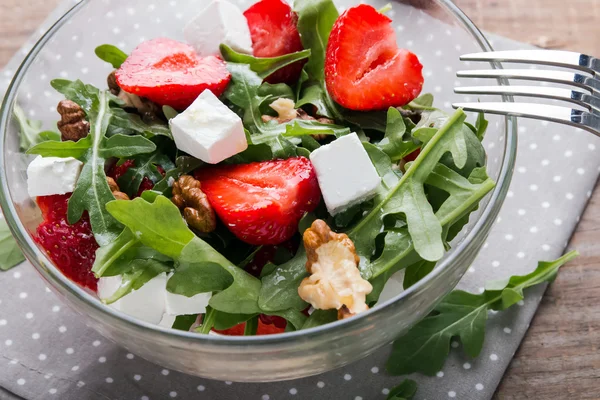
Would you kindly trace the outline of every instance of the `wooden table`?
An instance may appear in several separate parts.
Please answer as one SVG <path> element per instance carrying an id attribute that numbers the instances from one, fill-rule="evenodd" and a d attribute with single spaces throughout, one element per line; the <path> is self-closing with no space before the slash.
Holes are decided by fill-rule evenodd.
<path id="1" fill-rule="evenodd" d="M 582 255 L 567 267 L 563 268 L 556 281 L 548 291 L 525 339 L 514 359 L 496 395 L 496 399 L 578 399 L 600 399 L 600 279 L 600 247 L 597 243 L 600 228 L 600 188 L 594 194 L 571 243 L 571 247 L 577 248 Z M 455 0 L 481 29 L 548 48 L 561 48 L 600 55 L 600 0 Z M 0 0 L 0 69 L 61 0 Z"/>

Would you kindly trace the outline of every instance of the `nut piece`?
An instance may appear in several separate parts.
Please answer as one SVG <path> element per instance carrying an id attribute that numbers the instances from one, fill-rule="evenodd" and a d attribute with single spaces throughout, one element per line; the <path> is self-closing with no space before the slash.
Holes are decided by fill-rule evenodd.
<path id="1" fill-rule="evenodd" d="M 373 289 L 371 284 L 362 278 L 358 269 L 359 258 L 356 253 L 355 246 L 347 235 L 334 233 L 323 220 L 316 220 L 304 234 L 303 238 L 307 256 L 306 269 L 311 275 L 303 280 L 299 287 L 298 292 L 301 298 L 309 303 L 316 309 L 339 309 L 338 318 L 346 318 L 367 310 L 366 297 Z"/>
<path id="2" fill-rule="evenodd" d="M 172 201 L 178 208 L 183 209 L 183 217 L 190 226 L 201 232 L 207 233 L 216 230 L 216 216 L 205 194 L 201 189 L 201 185 L 199 181 L 188 175 L 182 175 L 177 181 L 173 183 L 172 192 L 173 194 Z"/>
<path id="3" fill-rule="evenodd" d="M 83 109 L 76 103 L 70 100 L 61 100 L 57 106 L 57 110 L 61 116 L 61 120 L 57 124 L 58 127 L 61 133 L 61 137 L 62 141 L 77 141 L 87 136 L 89 132 L 90 128 L 89 122 L 85 119 L 86 115 Z"/>
<path id="4" fill-rule="evenodd" d="M 116 79 L 116 70 L 114 70 L 108 75 L 107 80 L 107 84 L 110 91 L 113 95 L 118 96 L 121 91 Z"/>
<path id="5" fill-rule="evenodd" d="M 278 113 L 278 119 L 281 123 L 290 121 L 297 118 L 297 114 L 294 101 L 286 98 L 279 98 L 270 104 L 270 107 Z"/>
<path id="6" fill-rule="evenodd" d="M 107 177 L 107 182 L 110 189 L 115 199 L 120 200 L 130 200 L 129 196 L 125 193 L 120 191 L 120 189 L 118 185 L 115 180 L 111 177 Z"/>

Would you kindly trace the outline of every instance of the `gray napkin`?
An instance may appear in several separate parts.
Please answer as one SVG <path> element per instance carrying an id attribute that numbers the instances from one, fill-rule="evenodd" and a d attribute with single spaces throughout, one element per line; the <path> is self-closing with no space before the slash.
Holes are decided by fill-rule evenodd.
<path id="1" fill-rule="evenodd" d="M 381 399 L 404 378 L 386 376 L 384 368 L 389 346 L 350 366 L 318 376 L 288 382 L 261 384 L 242 384 L 207 380 L 168 370 L 139 358 L 107 340 L 85 325 L 84 318 L 67 309 L 39 278 L 31 265 L 25 263 L 14 270 L 0 274 L 0 386 L 0 398 L 9 398 L 10 392 L 27 399 L 233 399 L 319 399 L 334 398 L 356 400 Z M 594 186 L 599 170 L 598 139 L 582 131 L 561 126 L 523 120 L 519 127 L 519 156 L 514 178 L 505 205 L 482 251 L 460 284 L 461 289 L 478 292 L 486 281 L 529 272 L 535 268 L 538 260 L 554 259 L 562 253 Z M 479 358 L 471 360 L 455 350 L 436 377 L 411 376 L 419 382 L 418 399 L 490 399 L 531 321 L 545 288 L 538 287 L 528 291 L 526 301 L 503 313 L 490 315 L 485 346 Z M 153 25 L 183 18 L 179 8 L 174 7 L 172 15 L 156 15 L 152 5 L 124 10 L 127 6 L 111 2 L 122 11 L 103 16 L 111 21 L 107 32 L 87 32 L 84 26 L 80 37 L 73 36 L 72 61 L 67 71 L 48 71 L 72 78 L 97 77 L 91 81 L 98 84 L 100 73 L 94 70 L 99 63 L 89 51 L 96 43 L 111 42 L 130 51 L 141 39 L 152 36 Z M 457 60 L 445 58 L 441 49 L 433 54 L 421 55 L 429 91 L 433 92 L 444 107 L 449 109 L 455 71 L 464 68 Z M 455 35 L 457 50 L 461 42 L 460 34 L 432 20 L 424 13 L 411 18 L 413 24 L 427 27 L 427 34 L 409 38 L 406 46 L 417 50 L 440 35 Z M 0 74 L 0 94 L 8 84 L 21 59 L 31 46 L 33 38 Z M 119 23 L 139 25 L 140 37 L 126 38 L 110 35 L 118 33 Z M 494 46 L 498 49 L 531 48 L 524 44 L 493 36 Z M 67 1 L 53 14 L 39 31 L 43 31 L 74 1 Z M 401 26 L 399 32 L 413 32 L 420 27 Z M 484 144 L 490 149 L 504 144 L 487 140 Z M 59 100 L 48 93 L 50 106 Z M 140 28 L 138 21 L 149 22 Z M 37 112 L 36 118 L 47 114 Z M 348 0 L 343 5 L 356 3 Z"/>

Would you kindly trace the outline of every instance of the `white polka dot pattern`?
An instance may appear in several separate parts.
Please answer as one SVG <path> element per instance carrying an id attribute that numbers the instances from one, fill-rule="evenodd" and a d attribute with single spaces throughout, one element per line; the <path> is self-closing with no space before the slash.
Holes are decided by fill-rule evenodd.
<path id="1" fill-rule="evenodd" d="M 346 398 L 358 400 L 383 398 L 398 382 L 398 378 L 386 376 L 384 365 L 389 350 L 385 349 L 354 365 L 316 377 L 289 382 L 253 385 L 218 382 L 192 377 L 151 364 L 101 338 L 96 332 L 85 327 L 80 317 L 60 305 L 59 301 L 36 275 L 30 266 L 23 266 L 10 273 L 0 275 L 0 332 L 1 376 L 8 389 L 26 398 L 86 398 L 91 397 L 141 399 L 166 398 L 189 399 L 201 395 L 213 399 L 247 398 L 264 400 L 294 398 Z M 534 269 L 536 260 L 553 258 L 561 252 L 589 196 L 600 167 L 596 139 L 583 132 L 551 125 L 546 122 L 519 121 L 519 160 L 505 206 L 484 248 L 459 287 L 480 292 L 482 283 L 491 278 L 500 278 Z M 59 97 L 48 85 L 50 79 L 58 76 L 71 79 L 80 78 L 95 85 L 104 85 L 104 78 L 110 68 L 94 58 L 92 50 L 98 43 L 114 43 L 128 51 L 147 38 L 163 34 L 181 40 L 180 24 L 205 0 L 170 0 L 166 9 L 145 1 L 121 2 L 114 0 L 103 0 L 93 4 L 110 4 L 115 10 L 104 14 L 82 10 L 76 23 L 70 24 L 48 45 L 52 56 L 41 57 L 34 66 L 39 72 L 25 82 L 20 100 L 29 114 L 50 123 L 54 118 Z M 432 378 L 418 377 L 420 385 L 418 399 L 435 399 L 452 398 L 486 399 L 490 398 L 525 331 L 544 289 L 536 288 L 529 292 L 528 299 L 506 313 L 491 313 L 486 343 L 480 357 L 474 360 L 460 354 L 460 343 L 453 341 L 451 347 L 455 349 L 443 369 Z M 455 70 L 476 66 L 450 59 L 451 47 L 439 45 L 442 38 L 452 37 L 456 51 L 467 52 L 478 50 L 463 40 L 464 33 L 431 20 L 426 14 L 412 10 L 409 17 L 396 26 L 402 44 L 417 51 L 425 67 L 426 91 L 435 92 L 438 104 L 450 109 L 452 86 L 460 86 L 463 82 L 455 78 Z M 0 75 L 0 91 L 7 87 L 18 65 L 14 62 Z M 525 46 L 500 38 L 494 38 L 495 46 L 507 49 Z M 500 138 L 498 143 L 487 139 L 484 146 L 495 155 L 504 145 Z M 40 108 L 26 107 L 35 96 L 43 98 L 45 106 Z M 358 2 L 354 0 L 339 1 L 342 9 Z M 33 40 L 16 56 L 22 58 L 32 46 Z M 497 168 L 498 157 L 490 157 L 491 168 Z M 249 0 L 232 0 L 244 8 Z M 427 28 L 425 36 L 417 30 Z M 399 14 L 399 5 L 391 12 Z M 74 2 L 69 0 L 63 9 Z"/>

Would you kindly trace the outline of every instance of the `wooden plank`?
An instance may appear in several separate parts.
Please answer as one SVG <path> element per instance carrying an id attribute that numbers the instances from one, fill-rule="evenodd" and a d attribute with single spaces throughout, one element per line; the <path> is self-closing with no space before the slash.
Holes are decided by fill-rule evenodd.
<path id="1" fill-rule="evenodd" d="M 496 399 L 518 400 L 525 399 L 600 399 L 600 391 L 600 278 L 600 188 L 594 194 L 570 245 L 583 253 L 580 258 L 563 269 L 543 300 L 542 304 L 520 349 L 516 355 L 496 395 Z M 548 48 L 564 48 L 600 56 L 600 0 L 454 0 L 481 29 Z M 2 67 L 61 0 L 0 0 L 0 67 Z"/>

